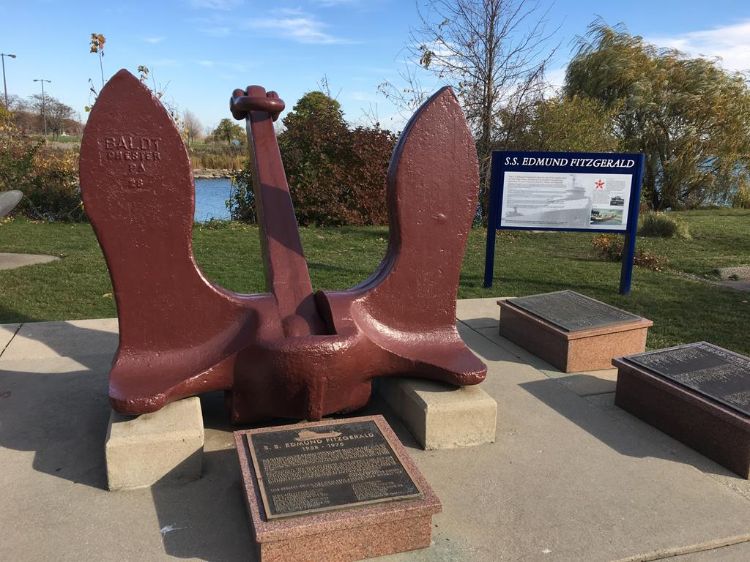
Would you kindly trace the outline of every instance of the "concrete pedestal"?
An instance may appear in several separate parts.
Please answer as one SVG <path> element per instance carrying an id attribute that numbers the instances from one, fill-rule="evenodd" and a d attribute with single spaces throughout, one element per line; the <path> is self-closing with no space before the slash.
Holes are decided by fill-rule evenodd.
<path id="1" fill-rule="evenodd" d="M 201 406 L 197 396 L 168 404 L 157 412 L 134 417 L 123 416 L 113 411 L 110 416 L 105 448 L 108 486 L 109 490 L 126 490 L 147 487 L 159 481 L 188 481 L 198 479 L 201 474 L 204 434 Z"/>
<path id="2" fill-rule="evenodd" d="M 564 372 L 577 372 L 598 370 L 612 368 L 612 359 L 645 351 L 647 333 L 653 322 L 644 318 L 631 322 L 575 331 L 564 331 L 553 324 L 523 310 L 508 301 L 501 300 L 497 302 L 501 308 L 499 328 L 500 335 L 538 356 Z"/>
<path id="3" fill-rule="evenodd" d="M 495 441 L 497 414 L 497 402 L 478 386 L 454 387 L 450 385 L 419 379 L 390 377 L 378 379 L 376 388 L 379 393 L 404 423 L 421 446 L 427 450 L 472 446 Z"/>

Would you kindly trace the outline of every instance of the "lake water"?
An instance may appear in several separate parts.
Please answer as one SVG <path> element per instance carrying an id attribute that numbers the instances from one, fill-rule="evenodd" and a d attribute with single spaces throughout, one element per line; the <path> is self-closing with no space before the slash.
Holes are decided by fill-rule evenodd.
<path id="1" fill-rule="evenodd" d="M 204 222 L 213 219 L 227 220 L 231 217 L 226 206 L 226 202 L 230 194 L 231 183 L 228 178 L 220 178 L 218 179 L 195 179 L 195 186 L 196 196 L 195 215 L 194 220 L 197 222 Z"/>

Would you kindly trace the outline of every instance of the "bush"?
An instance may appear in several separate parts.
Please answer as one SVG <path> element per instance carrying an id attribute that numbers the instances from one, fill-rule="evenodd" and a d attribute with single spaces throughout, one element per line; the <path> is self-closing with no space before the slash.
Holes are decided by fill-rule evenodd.
<path id="1" fill-rule="evenodd" d="M 81 222 L 87 220 L 83 207 L 78 180 L 77 156 L 70 153 L 58 153 L 41 150 L 36 155 L 33 168 L 20 187 L 25 196 L 19 206 L 22 213 L 31 218 L 53 221 L 68 221 Z"/>
<path id="2" fill-rule="evenodd" d="M 35 141 L 25 135 L 20 134 L 13 124 L 9 113 L 0 108 L 0 191 L 16 189 L 23 191 L 24 196 L 16 211 L 33 219 L 75 221 L 86 221 L 81 200 L 77 176 L 77 155 L 72 151 L 56 151 L 45 148 L 44 141 Z"/>
<path id="3" fill-rule="evenodd" d="M 596 253 L 605 260 L 617 262 L 621 261 L 624 247 L 624 239 L 621 235 L 604 234 L 595 236 L 592 240 L 592 245 Z M 666 258 L 653 253 L 649 251 L 636 248 L 634 259 L 634 265 L 654 271 L 661 271 L 665 266 L 667 262 Z"/>
<path id="4" fill-rule="evenodd" d="M 732 202 L 732 207 L 737 208 L 750 209 L 750 188 L 746 185 L 741 185 L 737 190 L 733 197 Z"/>
<path id="5" fill-rule="evenodd" d="M 387 169 L 396 139 L 395 135 L 378 127 L 359 127 L 351 130 L 345 122 L 338 102 L 319 92 L 312 92 L 305 95 L 284 120 L 286 130 L 277 137 L 298 223 L 303 226 L 374 225 L 387 223 L 385 187 Z M 257 219 L 252 183 L 251 162 L 247 167 L 234 176 L 232 191 L 227 206 L 233 219 L 254 223 Z"/>
<path id="6" fill-rule="evenodd" d="M 642 216 L 641 223 L 638 233 L 639 235 L 649 237 L 658 237 L 669 238 L 674 237 L 686 239 L 690 239 L 688 226 L 664 212 L 655 212 L 649 211 Z"/>
<path id="7" fill-rule="evenodd" d="M 231 219 L 248 223 L 253 224 L 257 223 L 257 211 L 255 203 L 253 187 L 252 162 L 248 162 L 245 167 L 234 174 L 231 178 L 231 187 L 229 199 L 226 202 L 227 209 L 229 210 Z"/>

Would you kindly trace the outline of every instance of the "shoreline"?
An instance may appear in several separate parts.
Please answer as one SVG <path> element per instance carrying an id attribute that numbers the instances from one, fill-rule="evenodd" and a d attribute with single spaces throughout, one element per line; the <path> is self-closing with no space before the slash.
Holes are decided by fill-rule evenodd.
<path id="1" fill-rule="evenodd" d="M 230 179 L 238 170 L 226 169 L 192 169 L 193 179 Z"/>

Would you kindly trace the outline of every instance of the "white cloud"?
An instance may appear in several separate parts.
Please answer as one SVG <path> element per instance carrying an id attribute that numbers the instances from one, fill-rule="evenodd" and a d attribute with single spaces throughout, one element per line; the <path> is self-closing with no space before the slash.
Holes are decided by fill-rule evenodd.
<path id="1" fill-rule="evenodd" d="M 672 48 L 677 49 L 692 57 L 721 58 L 720 64 L 724 68 L 731 71 L 744 71 L 750 69 L 750 19 L 742 22 L 712 29 L 689 32 L 672 36 L 666 36 L 646 38 L 647 41 L 660 47 Z"/>
<path id="2" fill-rule="evenodd" d="M 143 41 L 150 44 L 156 44 L 161 43 L 164 39 L 164 37 L 144 37 Z"/>
<path id="3" fill-rule="evenodd" d="M 299 10 L 283 10 L 275 17 L 254 18 L 245 21 L 244 27 L 256 30 L 263 30 L 305 44 L 330 44 L 349 43 L 346 39 L 333 36 L 325 31 L 327 25 L 316 18 Z"/>
<path id="4" fill-rule="evenodd" d="M 242 4 L 242 0 L 189 0 L 190 6 L 197 9 L 202 9 L 228 11 L 234 9 Z"/>

